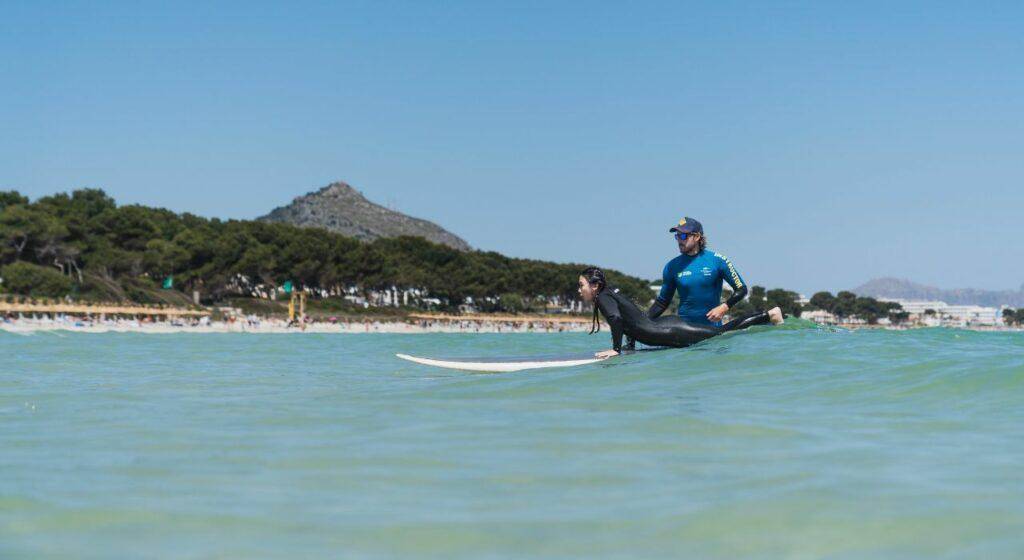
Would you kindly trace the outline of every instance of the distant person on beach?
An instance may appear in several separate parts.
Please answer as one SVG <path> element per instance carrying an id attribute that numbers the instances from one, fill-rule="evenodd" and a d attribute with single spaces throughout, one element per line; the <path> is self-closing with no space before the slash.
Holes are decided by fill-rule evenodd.
<path id="1" fill-rule="evenodd" d="M 745 298 L 748 292 L 746 285 L 730 260 L 725 256 L 706 248 L 706 239 L 701 222 L 689 217 L 684 217 L 668 231 L 674 235 L 680 254 L 668 262 L 663 269 L 661 290 L 647 314 L 650 319 L 658 318 L 668 307 L 674 295 L 679 294 L 678 316 L 685 321 L 696 324 L 720 326 L 723 317 L 729 309 Z M 734 291 L 725 303 L 721 302 L 723 282 L 728 283 Z"/>
<path id="2" fill-rule="evenodd" d="M 612 349 L 595 353 L 596 358 L 605 358 L 617 355 L 623 350 L 622 339 L 624 335 L 629 339 L 625 349 L 633 350 L 634 340 L 652 346 L 685 347 L 723 333 L 768 323 L 779 324 L 784 320 L 780 308 L 776 307 L 766 312 L 761 312 L 735 319 L 721 326 L 711 324 L 707 321 L 700 323 L 690 322 L 678 316 L 651 318 L 618 290 L 607 285 L 603 271 L 597 268 L 591 267 L 581 272 L 579 279 L 579 293 L 585 302 L 595 304 L 591 334 L 599 331 L 598 312 L 602 315 L 611 329 Z"/>

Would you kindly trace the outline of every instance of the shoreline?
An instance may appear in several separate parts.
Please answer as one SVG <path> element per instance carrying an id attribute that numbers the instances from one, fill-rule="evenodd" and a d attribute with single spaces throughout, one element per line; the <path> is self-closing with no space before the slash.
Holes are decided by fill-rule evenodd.
<path id="1" fill-rule="evenodd" d="M 71 317 L 49 318 L 0 318 L 0 332 L 24 335 L 45 332 L 109 333 L 176 334 L 180 333 L 219 334 L 241 333 L 260 334 L 426 334 L 434 333 L 495 334 L 590 332 L 591 323 L 565 316 L 558 321 L 535 321 L 505 317 L 490 319 L 474 316 L 473 318 L 459 319 L 452 317 L 441 320 L 426 319 L 319 322 L 308 322 L 304 328 L 280 319 L 246 319 L 230 321 L 202 321 L 186 323 L 174 321 L 106 320 L 85 320 Z M 902 331 L 932 328 L 944 328 L 980 332 L 1024 332 L 1022 328 L 982 326 L 946 327 L 895 327 L 883 325 L 845 324 L 828 325 L 815 323 L 818 327 L 851 330 L 885 330 Z M 602 331 L 608 326 L 602 322 Z"/>
<path id="2" fill-rule="evenodd" d="M 302 334 L 366 334 L 493 333 L 541 333 L 590 332 L 590 322 L 563 320 L 559 322 L 484 320 L 478 318 L 454 321 L 411 320 L 407 321 L 388 320 L 321 322 L 306 323 L 305 328 L 277 319 L 268 319 L 221 321 L 207 321 L 191 324 L 186 323 L 127 320 L 90 321 L 72 318 L 56 319 L 23 318 L 0 320 L 0 331 L 18 334 L 59 331 L 87 333 L 120 332 L 154 334 L 199 333 Z"/>

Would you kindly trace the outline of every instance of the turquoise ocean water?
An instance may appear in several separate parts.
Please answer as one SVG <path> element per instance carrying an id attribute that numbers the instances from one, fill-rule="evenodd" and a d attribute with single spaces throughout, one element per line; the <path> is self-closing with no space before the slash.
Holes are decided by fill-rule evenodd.
<path id="1" fill-rule="evenodd" d="M 0 334 L 0 558 L 987 558 L 1024 558 L 1024 334 L 940 330 L 843 332 L 796 324 L 716 339 L 693 348 L 635 355 L 579 368 L 505 374 L 475 374 L 430 368 L 394 359 L 394 352 L 433 356 L 530 355 L 603 349 L 608 334 L 258 335 Z"/>

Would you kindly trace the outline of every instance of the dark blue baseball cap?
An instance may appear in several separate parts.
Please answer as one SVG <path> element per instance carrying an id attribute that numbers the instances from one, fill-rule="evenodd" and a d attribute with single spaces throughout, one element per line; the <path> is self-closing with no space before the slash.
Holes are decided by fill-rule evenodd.
<path id="1" fill-rule="evenodd" d="M 703 229 L 701 223 L 695 219 L 688 217 L 684 217 L 679 220 L 677 225 L 669 229 L 669 231 L 675 233 L 692 233 L 703 234 Z"/>

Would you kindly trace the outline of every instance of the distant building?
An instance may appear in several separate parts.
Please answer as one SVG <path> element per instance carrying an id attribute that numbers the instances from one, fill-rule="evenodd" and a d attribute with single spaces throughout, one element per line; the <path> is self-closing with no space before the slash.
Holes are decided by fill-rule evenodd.
<path id="1" fill-rule="evenodd" d="M 972 305 L 950 305 L 942 301 L 883 299 L 879 301 L 894 302 L 900 304 L 904 311 L 909 313 L 911 322 L 929 326 L 969 327 L 974 326 L 995 326 L 1002 325 L 1002 310 L 998 308 Z"/>
<path id="2" fill-rule="evenodd" d="M 839 322 L 836 316 L 824 310 L 816 309 L 817 310 L 803 311 L 800 317 L 814 322 L 820 324 L 833 325 Z"/>

